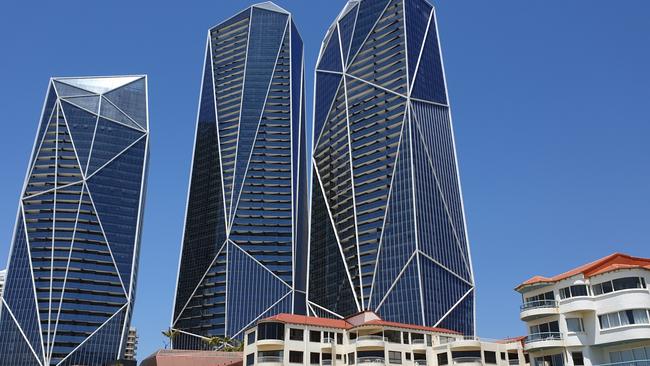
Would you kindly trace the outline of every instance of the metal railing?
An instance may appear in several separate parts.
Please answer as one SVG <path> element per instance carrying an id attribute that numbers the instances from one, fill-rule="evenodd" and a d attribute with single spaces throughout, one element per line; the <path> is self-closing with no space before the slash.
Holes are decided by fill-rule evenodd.
<path id="1" fill-rule="evenodd" d="M 455 357 L 457 358 L 453 358 L 454 365 L 455 364 L 476 363 L 482 363 L 482 358 L 480 357 Z"/>
<path id="2" fill-rule="evenodd" d="M 357 358 L 357 364 L 385 364 L 385 358 L 381 357 L 361 357 Z"/>
<path id="3" fill-rule="evenodd" d="M 335 338 L 328 337 L 324 337 L 326 338 L 323 338 L 323 342 L 321 343 L 325 343 L 330 344 L 335 343 Z"/>
<path id="4" fill-rule="evenodd" d="M 519 365 L 519 359 L 509 359 L 508 361 L 509 365 Z"/>
<path id="5" fill-rule="evenodd" d="M 387 338 L 382 336 L 372 335 L 365 335 L 363 336 L 358 336 L 355 340 L 355 342 L 366 341 L 383 341 L 385 342 L 389 339 Z"/>
<path id="6" fill-rule="evenodd" d="M 257 362 L 260 363 L 282 363 L 283 361 L 283 357 L 279 356 L 260 356 L 257 358 Z"/>
<path id="7" fill-rule="evenodd" d="M 412 339 L 411 342 L 414 345 L 426 345 L 426 340 L 424 339 Z"/>
<path id="8" fill-rule="evenodd" d="M 415 360 L 414 362 L 416 366 L 425 366 L 427 365 L 427 361 L 425 360 Z"/>
<path id="9" fill-rule="evenodd" d="M 558 301 L 554 300 L 538 300 L 534 301 L 530 301 L 525 303 L 520 306 L 520 310 L 522 311 L 534 309 L 545 308 L 557 308 L 558 306 Z"/>
<path id="10" fill-rule="evenodd" d="M 331 366 L 332 364 L 332 360 L 322 360 L 322 361 L 321 365 L 324 366 Z"/>
<path id="11" fill-rule="evenodd" d="M 556 340 L 562 340 L 562 334 L 559 332 L 544 332 L 540 333 L 530 334 L 526 339 L 526 344 L 543 341 Z"/>

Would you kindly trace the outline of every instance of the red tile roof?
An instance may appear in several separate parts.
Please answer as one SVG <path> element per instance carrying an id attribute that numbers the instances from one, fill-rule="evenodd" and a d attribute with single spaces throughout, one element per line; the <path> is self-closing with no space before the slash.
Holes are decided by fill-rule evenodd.
<path id="1" fill-rule="evenodd" d="M 608 256 L 559 275 L 549 278 L 541 276 L 535 276 L 519 285 L 516 290 L 532 285 L 544 283 L 553 283 L 581 274 L 586 278 L 605 273 L 621 269 L 628 269 L 641 268 L 650 270 L 650 259 L 646 258 L 634 257 L 620 253 L 615 253 Z"/>
<path id="2" fill-rule="evenodd" d="M 289 324 L 306 325 L 349 330 L 355 328 L 372 325 L 426 331 L 452 334 L 459 335 L 460 333 L 450 330 L 442 328 L 430 327 L 392 322 L 379 319 L 371 320 L 357 326 L 354 326 L 346 320 L 340 319 L 335 319 L 323 318 L 300 315 L 295 315 L 282 313 L 262 320 L 260 322 L 274 321 Z"/>
<path id="3" fill-rule="evenodd" d="M 416 325 L 392 322 L 379 319 L 377 320 L 372 320 L 361 325 L 358 327 L 373 325 L 391 327 L 406 329 L 418 330 L 434 332 L 452 334 L 456 335 L 460 335 L 461 333 L 451 330 L 443 328 L 431 327 Z"/>
<path id="4" fill-rule="evenodd" d="M 273 321 L 290 324 L 319 326 L 322 327 L 342 329 L 348 329 L 352 328 L 352 325 L 346 321 L 341 319 L 336 319 L 313 317 L 301 315 L 295 315 L 282 313 L 262 320 L 264 322 L 269 321 Z"/>

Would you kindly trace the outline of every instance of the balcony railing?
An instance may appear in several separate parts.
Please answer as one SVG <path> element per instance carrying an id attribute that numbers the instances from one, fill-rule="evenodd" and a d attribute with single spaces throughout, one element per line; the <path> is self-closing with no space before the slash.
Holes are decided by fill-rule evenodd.
<path id="1" fill-rule="evenodd" d="M 414 345 L 426 345 L 426 340 L 424 339 L 412 339 L 411 342 Z"/>
<path id="2" fill-rule="evenodd" d="M 357 342 L 364 341 L 382 341 L 384 342 L 388 340 L 386 337 L 379 336 L 375 335 L 366 335 L 364 336 L 358 336 L 355 341 Z"/>
<path id="3" fill-rule="evenodd" d="M 559 303 L 555 300 L 537 300 L 535 301 L 531 301 L 527 302 L 522 305 L 521 304 L 520 310 L 523 311 L 542 308 L 557 308 Z"/>
<path id="4" fill-rule="evenodd" d="M 283 357 L 279 356 L 259 356 L 257 360 L 258 363 L 282 363 L 283 361 Z"/>
<path id="5" fill-rule="evenodd" d="M 332 364 L 332 360 L 322 360 L 321 365 L 324 366 L 331 366 Z"/>
<path id="6" fill-rule="evenodd" d="M 425 366 L 427 365 L 427 361 L 425 360 L 415 360 L 414 362 L 416 366 Z"/>
<path id="7" fill-rule="evenodd" d="M 482 363 L 482 358 L 480 357 L 456 357 L 458 358 L 453 358 L 454 365 L 455 364 L 476 363 Z"/>
<path id="8" fill-rule="evenodd" d="M 359 357 L 357 360 L 357 364 L 385 364 L 385 358 L 381 357 Z"/>
<path id="9" fill-rule="evenodd" d="M 526 342 L 527 344 L 537 342 L 543 341 L 558 340 L 562 340 L 562 334 L 559 332 L 544 332 L 540 333 L 531 334 L 527 337 Z"/>
<path id="10" fill-rule="evenodd" d="M 335 339 L 330 337 L 326 337 L 324 338 L 323 339 L 323 343 L 330 344 L 335 343 Z"/>

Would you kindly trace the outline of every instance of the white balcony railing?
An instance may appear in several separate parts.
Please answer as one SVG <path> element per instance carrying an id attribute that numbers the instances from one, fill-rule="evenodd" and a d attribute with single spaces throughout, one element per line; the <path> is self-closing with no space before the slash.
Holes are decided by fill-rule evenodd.
<path id="1" fill-rule="evenodd" d="M 523 304 L 520 308 L 521 311 L 544 308 L 557 308 L 559 303 L 555 300 L 537 300 L 535 301 L 530 301 Z"/>
<path id="2" fill-rule="evenodd" d="M 595 366 L 650 366 L 650 359 L 646 359 L 644 360 L 640 360 L 628 361 L 613 363 L 606 364 L 594 365 Z"/>
<path id="3" fill-rule="evenodd" d="M 257 360 L 258 363 L 282 363 L 283 361 L 283 357 L 279 356 L 259 356 Z"/>
<path id="4" fill-rule="evenodd" d="M 559 332 L 544 332 L 540 333 L 530 334 L 526 339 L 526 344 L 527 344 L 544 341 L 562 340 L 563 338 L 561 333 Z"/>
<path id="5" fill-rule="evenodd" d="M 357 360 L 357 364 L 385 364 L 385 358 L 381 357 L 359 357 Z"/>
<path id="6" fill-rule="evenodd" d="M 385 337 L 374 335 L 366 335 L 362 336 L 358 336 L 355 341 L 357 342 L 368 341 L 375 341 L 386 342 L 388 339 Z"/>

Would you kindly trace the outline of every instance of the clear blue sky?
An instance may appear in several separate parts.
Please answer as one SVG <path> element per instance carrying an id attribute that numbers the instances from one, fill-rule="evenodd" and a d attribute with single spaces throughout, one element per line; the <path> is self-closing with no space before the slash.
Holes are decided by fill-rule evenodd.
<path id="1" fill-rule="evenodd" d="M 437 7 L 454 120 L 469 231 L 478 289 L 478 331 L 487 338 L 520 335 L 526 331 L 518 318 L 519 296 L 511 289 L 534 274 L 552 275 L 616 251 L 650 257 L 650 135 L 650 2 L 646 0 L 607 1 L 601 0 L 493 1 L 437 0 Z M 0 104 L 3 138 L 0 148 L 2 175 L 0 182 L 0 266 L 6 263 L 18 201 L 49 77 L 62 76 L 147 73 L 150 78 L 151 161 L 134 326 L 140 330 L 140 359 L 162 346 L 160 330 L 169 326 L 182 231 L 205 40 L 207 29 L 251 4 L 244 0 L 227 0 L 170 2 L 121 0 L 106 2 L 71 1 L 7 2 L 0 13 Z M 324 32 L 346 2 L 342 0 L 280 0 L 276 3 L 293 12 L 306 44 L 307 75 L 310 95 L 315 60 Z"/>

